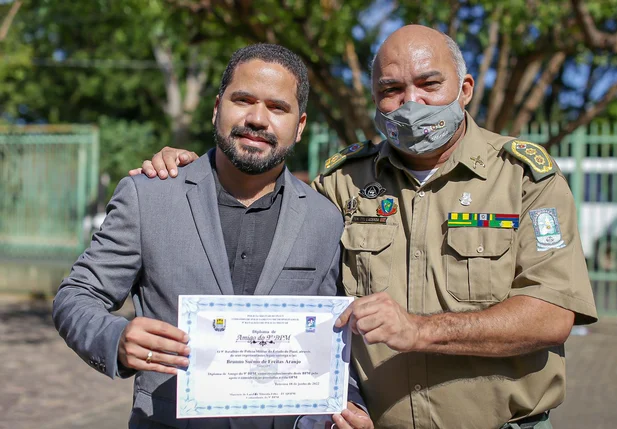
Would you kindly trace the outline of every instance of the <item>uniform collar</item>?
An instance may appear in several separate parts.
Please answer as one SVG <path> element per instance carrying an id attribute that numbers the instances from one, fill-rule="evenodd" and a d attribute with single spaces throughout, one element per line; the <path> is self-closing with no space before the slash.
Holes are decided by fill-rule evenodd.
<path id="1" fill-rule="evenodd" d="M 481 128 L 475 122 L 469 114 L 465 111 L 466 129 L 465 134 L 452 154 L 443 167 L 443 175 L 450 171 L 459 164 L 464 165 L 470 171 L 477 176 L 483 179 L 487 179 L 487 142 Z"/>
<path id="2" fill-rule="evenodd" d="M 381 146 L 378 154 L 375 159 L 374 168 L 374 177 L 377 178 L 384 168 L 388 163 L 400 170 L 405 170 L 405 166 L 398 157 L 394 150 L 393 150 L 388 142 L 385 140 L 380 143 Z"/>

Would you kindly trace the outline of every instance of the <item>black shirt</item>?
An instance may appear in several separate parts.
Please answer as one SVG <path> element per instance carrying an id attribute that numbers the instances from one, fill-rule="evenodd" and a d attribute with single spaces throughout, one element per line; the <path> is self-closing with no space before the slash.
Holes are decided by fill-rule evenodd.
<path id="1" fill-rule="evenodd" d="M 224 189 L 220 183 L 215 168 L 214 154 L 210 157 L 216 186 L 219 214 L 229 265 L 235 295 L 253 295 L 267 257 L 271 247 L 280 212 L 283 197 L 284 183 L 284 170 L 277 178 L 274 191 L 263 196 L 248 207 L 246 207 Z"/>

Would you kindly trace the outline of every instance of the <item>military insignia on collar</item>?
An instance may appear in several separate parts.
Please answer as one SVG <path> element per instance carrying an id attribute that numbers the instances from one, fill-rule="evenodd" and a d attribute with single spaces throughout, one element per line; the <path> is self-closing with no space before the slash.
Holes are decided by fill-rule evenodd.
<path id="1" fill-rule="evenodd" d="M 351 199 L 346 202 L 344 209 L 344 214 L 347 215 L 352 215 L 357 211 L 358 205 L 358 200 L 354 195 Z"/>
<path id="2" fill-rule="evenodd" d="M 392 198 L 386 198 L 380 202 L 380 207 L 378 207 L 376 211 L 377 215 L 384 216 L 389 216 L 395 214 L 397 211 L 398 206 L 397 205 Z"/>
<path id="3" fill-rule="evenodd" d="M 481 167 L 485 167 L 485 164 L 481 158 L 479 154 L 477 157 L 472 157 L 470 158 L 473 163 L 473 168 L 476 169 L 477 165 L 480 165 Z"/>
<path id="4" fill-rule="evenodd" d="M 375 199 L 384 194 L 386 190 L 382 185 L 377 182 L 372 182 L 367 184 L 363 189 L 359 191 L 360 196 L 369 199 Z"/>
<path id="5" fill-rule="evenodd" d="M 531 210 L 529 214 L 531 218 L 533 225 L 537 243 L 536 243 L 538 251 L 544 251 L 566 247 L 566 244 L 562 238 L 556 208 L 543 208 L 541 209 Z"/>

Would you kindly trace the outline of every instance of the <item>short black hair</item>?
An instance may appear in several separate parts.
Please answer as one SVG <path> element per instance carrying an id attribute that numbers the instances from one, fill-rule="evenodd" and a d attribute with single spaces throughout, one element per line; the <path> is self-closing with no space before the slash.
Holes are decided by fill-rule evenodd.
<path id="1" fill-rule="evenodd" d="M 300 57 L 288 49 L 282 46 L 274 44 L 253 44 L 237 50 L 232 56 L 222 76 L 219 91 L 219 98 L 221 99 L 227 87 L 233 78 L 234 72 L 238 65 L 253 60 L 260 60 L 269 63 L 275 63 L 281 65 L 294 75 L 297 82 L 296 95 L 301 116 L 305 112 L 308 99 L 309 89 L 308 70 Z"/>

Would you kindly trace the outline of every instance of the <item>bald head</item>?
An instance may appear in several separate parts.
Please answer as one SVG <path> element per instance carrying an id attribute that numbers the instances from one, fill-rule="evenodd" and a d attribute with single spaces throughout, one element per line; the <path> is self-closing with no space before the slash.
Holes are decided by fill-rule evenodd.
<path id="1" fill-rule="evenodd" d="M 433 105 L 446 105 L 458 99 L 462 107 L 466 106 L 473 94 L 473 78 L 467 74 L 465 64 L 460 50 L 454 41 L 443 33 L 422 25 L 409 25 L 401 28 L 388 37 L 380 47 L 372 66 L 372 89 L 373 97 L 378 109 L 385 113 L 394 111 L 407 102 L 412 101 L 420 104 Z"/>
<path id="2" fill-rule="evenodd" d="M 412 52 L 414 47 L 420 49 L 428 44 L 434 50 L 441 53 L 448 53 L 454 65 L 459 82 L 461 84 L 467 72 L 466 65 L 460 48 L 452 38 L 445 34 L 432 28 L 421 25 L 407 25 L 393 32 L 384 42 L 380 47 L 374 59 L 371 69 L 372 76 L 374 76 L 376 69 L 380 64 L 380 59 L 382 52 L 386 52 L 395 51 L 400 54 L 405 49 Z"/>

